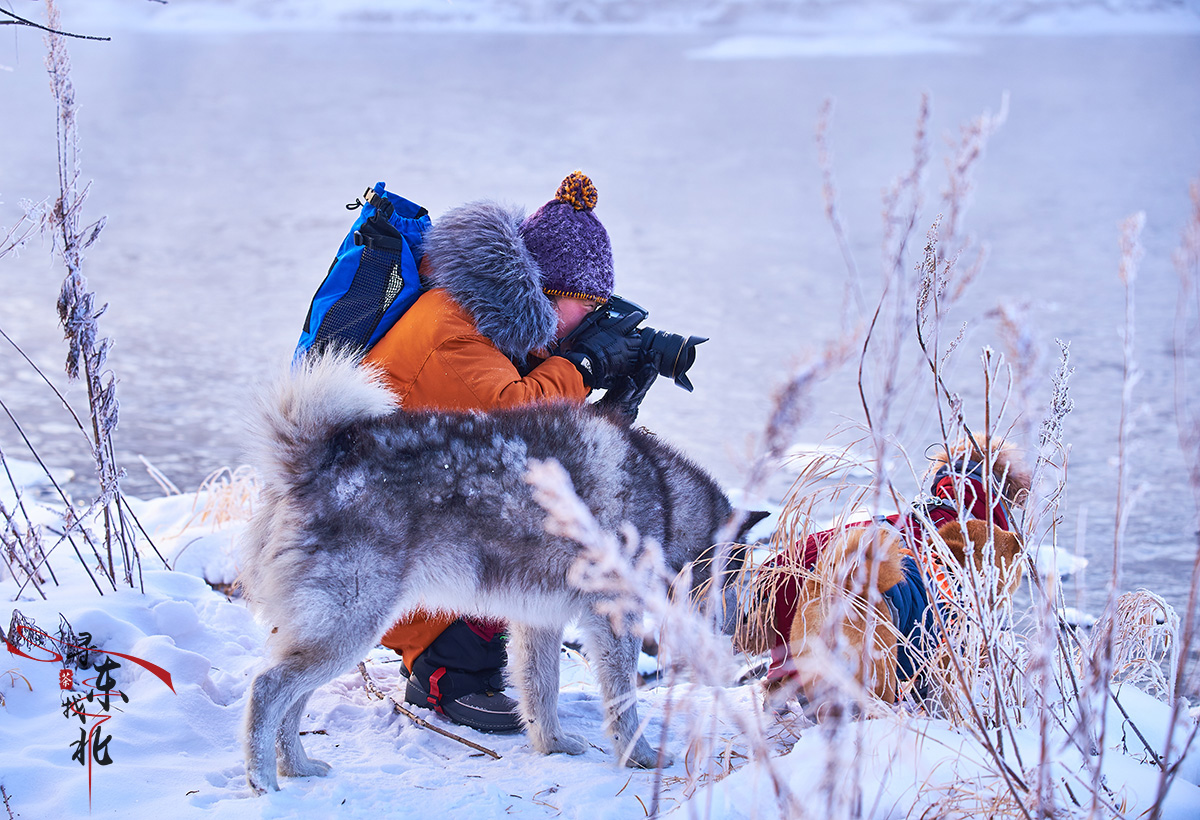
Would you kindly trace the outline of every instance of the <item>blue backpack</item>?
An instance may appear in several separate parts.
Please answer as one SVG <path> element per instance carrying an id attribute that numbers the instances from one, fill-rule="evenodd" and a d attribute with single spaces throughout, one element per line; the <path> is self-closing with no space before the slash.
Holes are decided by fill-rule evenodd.
<path id="1" fill-rule="evenodd" d="M 422 291 L 418 270 L 422 255 L 422 240 L 432 223 L 426 209 L 385 190 L 385 183 L 380 182 L 365 192 L 362 199 L 346 206 L 350 211 L 361 207 L 361 212 L 342 244 L 324 280 L 313 297 L 295 353 L 297 359 L 310 350 L 320 352 L 330 345 L 367 352 L 415 301 Z"/>

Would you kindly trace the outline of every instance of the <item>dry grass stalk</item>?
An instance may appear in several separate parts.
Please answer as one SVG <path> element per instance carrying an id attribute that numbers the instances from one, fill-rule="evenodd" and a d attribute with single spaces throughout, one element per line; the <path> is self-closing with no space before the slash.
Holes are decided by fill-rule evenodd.
<path id="1" fill-rule="evenodd" d="M 740 597 L 741 610 L 734 635 L 734 645 L 739 651 L 754 655 L 765 653 L 777 641 L 787 637 L 778 634 L 774 621 L 774 603 L 783 586 L 791 581 L 798 567 L 802 567 L 804 546 L 809 536 L 823 528 L 817 524 L 819 510 L 834 506 L 851 511 L 860 509 L 864 502 L 865 488 L 853 486 L 847 475 L 862 464 L 851 456 L 852 445 L 838 453 L 821 453 L 808 457 L 788 493 L 769 547 L 771 559 L 755 564 L 748 564 L 735 582 L 742 591 Z"/>
<path id="2" fill-rule="evenodd" d="M 1000 339 L 1004 346 L 1005 358 L 1012 370 L 1014 386 L 1013 397 L 1017 404 L 1016 425 L 1016 440 L 1025 442 L 1034 440 L 1033 428 L 1034 406 L 1033 394 L 1039 379 L 1039 371 L 1042 358 L 1039 343 L 1028 315 L 1029 303 L 1015 304 L 1002 304 L 986 315 L 995 319 Z"/>
<path id="3" fill-rule="evenodd" d="M 776 391 L 763 435 L 752 458 L 742 490 L 743 509 L 736 511 L 717 536 L 715 549 L 711 558 L 710 574 L 713 579 L 726 577 L 730 546 L 744 524 L 747 511 L 760 498 L 769 479 L 784 461 L 802 423 L 810 410 L 812 395 L 819 385 L 844 364 L 853 350 L 854 340 L 833 340 L 817 355 L 794 373 L 788 381 Z M 767 634 L 762 628 L 765 616 L 762 607 L 753 603 L 741 604 L 752 611 L 748 618 L 744 614 L 738 620 L 741 641 L 760 644 Z M 729 614 L 724 611 L 725 602 L 717 584 L 700 591 L 712 623 L 724 623 Z M 754 567 L 744 564 L 737 578 L 729 580 L 741 588 L 754 588 L 760 592 L 759 601 L 770 601 L 764 595 L 771 583 L 769 577 L 754 577 Z"/>
<path id="4" fill-rule="evenodd" d="M 988 141 L 1007 119 L 1009 98 L 1006 91 L 1002 96 L 1000 110 L 996 115 L 987 110 L 960 128 L 958 143 L 950 142 L 952 152 L 945 158 L 947 181 L 942 193 L 942 206 L 948 230 L 939 248 L 937 260 L 940 266 L 959 259 L 978 243 L 964 231 L 965 215 L 971 203 L 975 189 L 974 177 L 978 166 L 985 154 Z M 982 270 L 987 256 L 986 246 L 978 245 L 973 263 L 960 272 L 952 300 L 956 300 Z"/>
<path id="5" fill-rule="evenodd" d="M 1200 336 L 1200 178 L 1190 185 L 1192 209 L 1179 246 L 1174 255 L 1174 262 L 1179 278 L 1179 294 L 1174 331 L 1175 399 L 1181 447 L 1184 453 L 1189 482 L 1196 500 L 1197 515 L 1200 519 L 1200 408 L 1192 403 L 1196 392 L 1189 388 L 1192 379 L 1191 362 L 1198 357 L 1196 341 Z"/>
<path id="6" fill-rule="evenodd" d="M 1179 649 L 1180 620 L 1174 609 L 1163 598 L 1145 589 L 1121 594 L 1113 611 L 1103 613 L 1092 628 L 1088 645 L 1095 649 L 1111 643 L 1113 649 L 1111 681 L 1115 684 L 1130 684 L 1169 703 L 1174 695 Z"/>
<path id="7" fill-rule="evenodd" d="M 139 459 L 147 471 L 147 473 L 151 478 L 161 488 L 165 496 L 178 495 L 182 494 L 178 487 L 170 480 L 168 476 L 143 456 L 139 455 Z"/>
<path id="8" fill-rule="evenodd" d="M 1184 691 L 1200 691 L 1200 666 L 1193 665 L 1190 673 L 1182 667 L 1188 660 L 1188 651 L 1193 645 L 1200 615 L 1200 406 L 1195 399 L 1195 390 L 1191 386 L 1200 357 L 1197 341 L 1200 337 L 1200 178 L 1190 184 L 1192 209 L 1179 246 L 1173 257 L 1179 280 L 1179 295 L 1174 326 L 1173 357 L 1175 372 L 1174 395 L 1180 446 L 1194 503 L 1192 529 L 1196 536 L 1196 556 L 1193 566 L 1187 610 L 1184 619 L 1183 650 L 1180 654 L 1180 667 L 1176 673 L 1176 698 Z"/>
<path id="9" fill-rule="evenodd" d="M 1200 614 L 1200 407 L 1195 406 L 1194 391 L 1189 392 L 1189 382 L 1196 357 L 1195 340 L 1200 337 L 1200 193 L 1200 178 L 1190 184 L 1192 208 L 1174 259 L 1180 283 L 1174 327 L 1173 352 L 1175 371 L 1175 405 L 1181 451 L 1194 501 L 1193 531 L 1196 535 L 1196 551 L 1193 561 L 1190 588 L 1174 676 L 1175 687 L 1172 693 L 1172 712 L 1163 755 L 1167 761 L 1182 761 L 1196 739 L 1200 723 L 1193 712 L 1192 728 L 1184 738 L 1177 738 L 1177 728 L 1182 712 L 1188 706 L 1182 692 L 1200 690 L 1200 668 L 1191 660 Z M 1160 779 L 1152 820 L 1157 820 L 1161 806 L 1178 770 L 1177 762 L 1165 768 Z"/>
<path id="10" fill-rule="evenodd" d="M 1125 536 L 1125 530 L 1136 494 L 1131 494 L 1129 484 L 1129 445 L 1132 429 L 1132 392 L 1138 376 L 1134 352 L 1135 331 L 1134 287 L 1142 252 L 1140 236 L 1145 220 L 1144 214 L 1137 213 L 1124 220 L 1121 226 L 1119 276 L 1125 291 L 1125 315 L 1122 334 L 1123 370 L 1117 461 L 1118 466 L 1116 516 L 1113 539 L 1112 564 L 1105 614 L 1115 613 L 1121 577 L 1121 560 Z M 1094 645 L 1082 670 L 1082 686 L 1079 699 L 1079 730 L 1095 744 L 1097 754 L 1086 759 L 1085 763 L 1091 771 L 1091 811 L 1098 812 L 1102 807 L 1102 768 L 1106 747 L 1107 712 L 1110 704 L 1110 684 L 1114 668 L 1116 630 L 1110 630 L 1102 641 Z"/>
<path id="11" fill-rule="evenodd" d="M 918 784 L 918 797 L 907 816 L 924 820 L 975 820 L 979 818 L 1013 818 L 1025 816 L 1025 806 L 1012 795 L 1002 778 L 989 774 L 969 774 L 948 760 L 932 771 L 923 783 Z M 946 785 L 931 783 L 939 768 L 953 768 L 954 776 Z M 924 742 L 935 742 L 926 736 Z"/>
<path id="12" fill-rule="evenodd" d="M 1070 362 L 1070 344 L 1056 339 L 1059 350 L 1058 366 L 1051 378 L 1052 391 L 1049 409 L 1039 427 L 1035 459 L 1031 472 L 1030 493 L 1021 522 L 1021 529 L 1033 545 L 1048 542 L 1054 547 L 1058 541 L 1053 536 L 1063 488 L 1066 481 L 1069 450 L 1063 439 L 1065 421 L 1074 408 L 1074 401 L 1070 394 L 1070 378 L 1075 371 Z M 1031 579 L 1036 578 L 1036 573 L 1031 573 Z"/>
<path id="13" fill-rule="evenodd" d="M 908 263 L 907 250 L 912 239 L 923 202 L 922 185 L 929 159 L 928 132 L 931 99 L 926 93 L 921 100 L 914 141 L 912 167 L 885 190 L 883 201 L 883 253 L 881 294 L 867 325 L 859 357 L 858 384 L 866 431 L 871 441 L 873 465 L 878 469 L 886 469 L 889 462 L 887 437 L 892 433 L 891 412 L 898 404 L 906 371 L 901 366 L 904 339 L 908 337 L 910 321 L 907 307 L 911 302 L 913 284 L 906 274 Z M 879 384 L 869 397 L 867 370 L 869 361 L 877 365 Z"/>
<path id="14" fill-rule="evenodd" d="M 31 682 L 15 668 L 2 672 L 0 675 L 8 678 L 9 686 L 15 686 L 18 679 L 22 681 L 26 686 L 29 692 L 33 691 Z M 3 696 L 3 692 L 0 692 L 0 707 L 6 706 L 6 702 Z M 0 628 L 0 639 L 3 639 L 3 630 Z"/>
<path id="15" fill-rule="evenodd" d="M 253 468 L 246 464 L 234 469 L 223 467 L 215 471 L 205 478 L 196 492 L 192 516 L 184 526 L 184 530 L 197 521 L 210 524 L 215 529 L 232 522 L 249 520 L 253 514 L 254 506 L 259 494 L 258 480 Z M 202 508 L 196 509 L 202 496 L 205 500 Z"/>
<path id="16" fill-rule="evenodd" d="M 49 214 L 48 225 L 55 249 L 68 270 L 58 300 L 58 313 L 70 346 L 65 367 L 70 380 L 83 379 L 89 399 L 91 445 L 100 486 L 96 504 L 104 521 L 106 562 L 103 568 L 111 583 L 117 584 L 118 570 L 114 552 L 120 557 L 120 579 L 132 587 L 136 570 L 140 587 L 140 558 L 134 545 L 133 525 L 124 510 L 119 483 L 123 473 L 115 464 L 112 434 L 117 425 L 118 411 L 113 374 L 105 368 L 111 341 L 99 336 L 98 319 L 105 307 L 95 308 L 95 295 L 87 289 L 82 273 L 83 251 L 95 241 L 106 222 L 103 218 L 85 227 L 80 216 L 91 185 L 80 186 L 79 142 L 76 118 L 76 104 L 70 64 L 63 34 L 48 33 L 46 64 L 58 113 L 57 143 L 59 179 L 59 195 Z M 46 0 L 48 28 L 58 30 L 58 11 L 53 0 Z"/>
<path id="17" fill-rule="evenodd" d="M 861 278 L 850 245 L 847 228 L 840 213 L 834 180 L 831 149 L 828 136 L 832 121 L 834 102 L 828 97 L 823 103 L 819 111 L 815 138 L 822 181 L 822 196 L 826 216 L 832 228 L 848 274 L 844 302 L 847 309 L 852 303 L 859 314 L 865 313 L 866 307 L 862 291 Z"/>
<path id="18" fill-rule="evenodd" d="M 1139 263 L 1144 253 L 1141 243 L 1141 234 L 1145 224 L 1145 213 L 1139 212 L 1122 221 L 1120 238 L 1121 256 L 1119 275 L 1125 292 L 1125 318 L 1122 335 L 1123 368 L 1121 413 L 1118 443 L 1117 519 L 1114 529 L 1113 574 L 1112 587 L 1119 588 L 1121 551 L 1132 506 L 1136 499 L 1136 494 L 1131 494 L 1129 483 L 1129 449 L 1132 436 L 1133 414 L 1133 390 L 1140 378 L 1140 371 L 1134 355 L 1135 347 L 1135 288 Z"/>
<path id="19" fill-rule="evenodd" d="M 883 269 L 886 282 L 895 279 L 902 280 L 907 263 L 907 248 L 914 234 L 924 201 L 923 181 L 930 158 L 928 139 L 928 129 L 931 110 L 931 99 L 928 93 L 924 93 L 921 98 L 914 141 L 912 165 L 906 173 L 894 180 L 884 192 L 883 203 L 884 226 L 883 237 Z"/>

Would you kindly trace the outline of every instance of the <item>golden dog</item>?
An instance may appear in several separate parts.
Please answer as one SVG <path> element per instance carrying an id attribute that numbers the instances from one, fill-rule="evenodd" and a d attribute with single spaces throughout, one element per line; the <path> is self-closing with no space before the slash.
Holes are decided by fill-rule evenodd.
<path id="1" fill-rule="evenodd" d="M 922 514 L 915 511 L 808 535 L 799 567 L 777 560 L 768 572 L 791 575 L 785 586 L 775 579 L 774 630 L 786 644 L 775 646 L 767 688 L 772 701 L 798 688 L 817 714 L 849 691 L 868 692 L 886 703 L 894 703 L 908 690 L 927 695 L 929 671 L 946 666 L 946 629 L 960 619 L 964 606 L 992 606 L 1011 597 L 1022 575 L 1022 544 L 1012 519 L 1013 508 L 1021 505 L 1029 487 L 1028 479 L 1017 467 L 1008 447 L 979 439 L 935 459 L 930 494 L 918 503 Z"/>

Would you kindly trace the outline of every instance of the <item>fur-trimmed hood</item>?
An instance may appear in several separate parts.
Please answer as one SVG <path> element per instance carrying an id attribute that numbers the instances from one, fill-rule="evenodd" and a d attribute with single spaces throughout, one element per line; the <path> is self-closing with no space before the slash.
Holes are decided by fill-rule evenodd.
<path id="1" fill-rule="evenodd" d="M 543 293 L 543 274 L 520 236 L 520 227 L 524 219 L 523 211 L 490 201 L 478 201 L 453 209 L 438 219 L 424 239 L 424 255 L 429 264 L 425 274 L 430 285 L 446 289 L 454 300 L 470 314 L 481 334 L 491 339 L 505 355 L 521 361 L 532 351 L 548 347 L 554 340 L 558 317 L 551 299 Z"/>

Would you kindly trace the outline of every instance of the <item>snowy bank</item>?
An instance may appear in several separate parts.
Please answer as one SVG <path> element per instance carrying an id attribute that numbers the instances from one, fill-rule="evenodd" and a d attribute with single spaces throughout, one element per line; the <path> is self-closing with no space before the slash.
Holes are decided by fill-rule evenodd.
<path id="1" fill-rule="evenodd" d="M 218 817 L 385 816 L 401 807 L 420 807 L 420 816 L 628 818 L 657 810 L 709 818 L 787 818 L 800 804 L 820 815 L 839 811 L 814 799 L 860 805 L 866 817 L 894 817 L 955 804 L 968 816 L 975 800 L 1010 800 L 980 739 L 943 721 L 899 714 L 846 724 L 834 734 L 789 714 L 760 719 L 771 756 L 752 760 L 743 729 L 760 696 L 756 685 L 644 687 L 638 696 L 651 738 L 664 737 L 677 762 L 661 773 L 616 768 L 604 733 L 600 697 L 585 660 L 564 647 L 560 709 L 566 729 L 589 738 L 594 747 L 581 757 L 541 756 L 520 736 L 488 736 L 425 717 L 499 754 L 498 760 L 420 727 L 368 693 L 358 672 L 350 670 L 314 694 L 301 725 L 310 753 L 334 765 L 328 778 L 286 779 L 280 792 L 254 799 L 245 784 L 239 733 L 248 686 L 263 656 L 264 630 L 239 602 L 212 588 L 234 577 L 232 542 L 244 524 L 229 512 L 228 487 L 200 495 L 180 495 L 133 503 L 133 509 L 175 571 L 154 568 L 144 555 L 144 593 L 125 588 L 100 597 L 74 558 L 54 553 L 57 584 L 45 582 L 47 601 L 5 576 L 0 591 L 22 617 L 4 626 L 9 639 L 26 638 L 0 661 L 0 786 L 15 817 Z M 1132 816 L 1151 804 L 1159 773 L 1119 715 L 1110 709 L 1104 770 L 1109 798 Z M 56 639 L 42 642 L 62 650 L 62 618 L 80 642 L 98 648 L 90 670 L 80 670 L 64 685 L 63 666 L 30 642 L 35 627 Z M 1163 804 L 1165 819 L 1178 820 L 1200 816 L 1200 761 L 1192 754 Z M 1127 687 L 1121 699 L 1151 745 L 1161 744 L 1170 713 L 1165 704 Z M 1063 736 L 1048 754 L 1053 779 L 1086 796 L 1085 762 L 1075 743 Z M 379 647 L 366 664 L 383 691 L 399 692 L 404 684 L 396 657 Z M 1026 775 L 1038 770 L 1040 736 L 1035 728 L 1022 728 L 1013 738 L 1027 762 Z M 106 687 L 101 670 L 105 659 L 117 664 Z M 37 471 L 17 463 L 15 472 L 33 480 Z"/>

